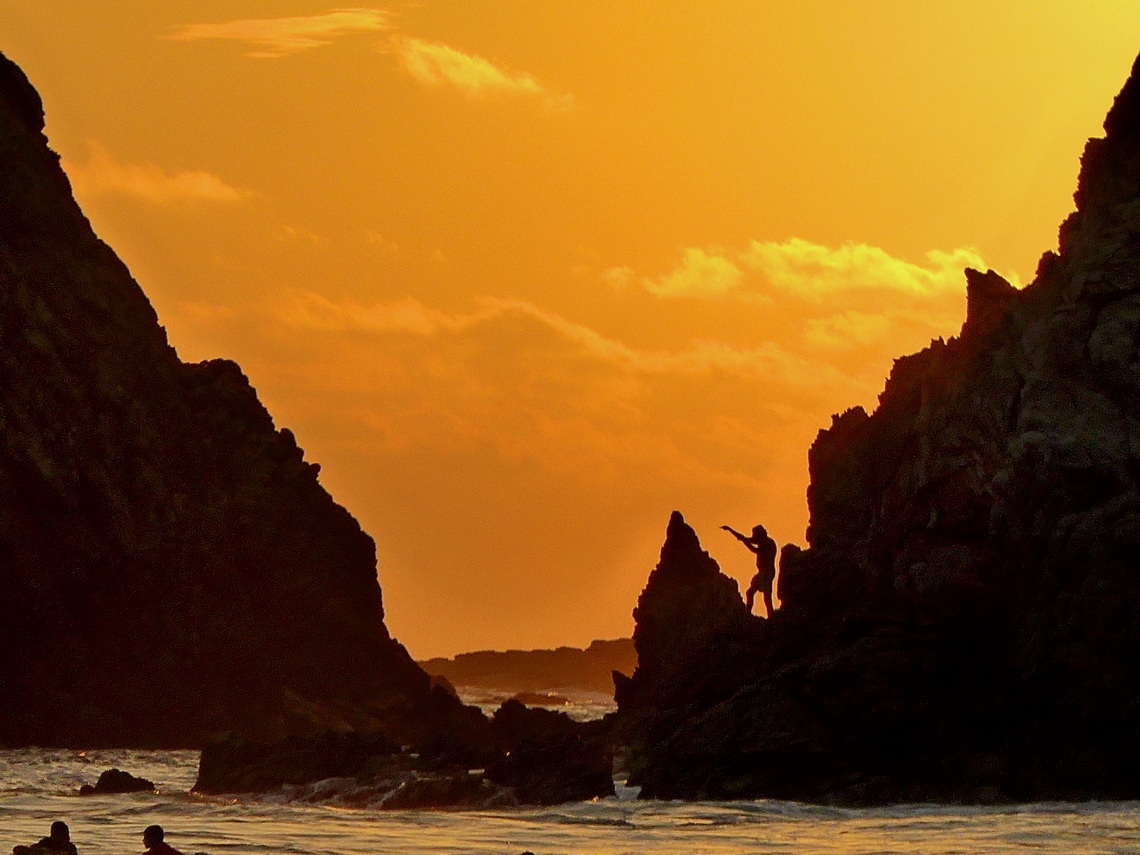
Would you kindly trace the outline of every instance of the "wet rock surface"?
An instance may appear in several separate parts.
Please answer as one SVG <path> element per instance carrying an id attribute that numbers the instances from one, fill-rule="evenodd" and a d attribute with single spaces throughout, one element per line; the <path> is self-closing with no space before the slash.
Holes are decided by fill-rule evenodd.
<path id="1" fill-rule="evenodd" d="M 1088 141 L 1073 213 L 1060 228 L 1060 253 L 1045 253 L 1033 283 L 1019 292 L 993 272 L 967 271 L 968 316 L 959 335 L 896 362 L 874 413 L 850 409 L 819 434 L 809 454 L 809 549 L 785 548 L 778 591 L 783 607 L 770 622 L 750 618 L 692 538 L 670 526 L 662 558 L 638 604 L 635 640 L 641 664 L 631 678 L 618 676 L 614 733 L 630 746 L 630 769 L 644 796 L 696 798 L 773 797 L 846 804 L 929 801 L 987 802 L 1136 797 L 1140 792 L 1140 607 L 1140 209 L 1140 70 L 1136 67 L 1105 121 L 1106 138 Z"/>

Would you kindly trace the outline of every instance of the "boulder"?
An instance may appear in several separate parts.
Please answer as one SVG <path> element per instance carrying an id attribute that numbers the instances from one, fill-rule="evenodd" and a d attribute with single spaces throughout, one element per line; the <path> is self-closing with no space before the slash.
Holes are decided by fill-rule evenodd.
<path id="1" fill-rule="evenodd" d="M 155 792 L 156 788 L 152 782 L 115 768 L 103 772 L 94 786 L 85 784 L 80 787 L 79 795 L 84 796 L 88 795 L 119 794 L 137 792 Z"/>

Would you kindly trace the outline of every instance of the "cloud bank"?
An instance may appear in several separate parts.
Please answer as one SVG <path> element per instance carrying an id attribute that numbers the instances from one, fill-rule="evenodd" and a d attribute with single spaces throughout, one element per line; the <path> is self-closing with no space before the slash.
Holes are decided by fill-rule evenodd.
<path id="1" fill-rule="evenodd" d="M 626 286 L 638 284 L 651 293 L 665 297 L 744 297 L 777 292 L 818 303 L 839 294 L 860 291 L 894 292 L 920 297 L 960 292 L 964 267 L 986 268 L 985 262 L 975 249 L 961 248 L 949 252 L 930 251 L 926 267 L 893 257 L 883 249 L 860 243 L 846 243 L 838 247 L 825 247 L 796 237 L 782 242 L 752 241 L 744 252 L 732 253 L 722 250 L 684 249 L 680 263 L 670 272 L 655 278 L 637 276 L 631 268 L 622 266 L 603 271 L 603 280 L 612 285 Z"/>
<path id="2" fill-rule="evenodd" d="M 965 307 L 964 267 L 988 269 L 978 251 L 968 248 L 927 252 L 925 265 L 897 258 L 880 248 L 857 242 L 830 247 L 795 238 L 780 242 L 751 241 L 743 251 L 686 248 L 674 269 L 657 276 L 642 276 L 626 265 L 603 270 L 601 280 L 613 287 L 634 288 L 671 301 L 695 300 L 729 304 L 751 304 L 754 309 L 763 308 L 764 316 L 779 318 L 790 331 L 781 338 L 788 346 L 819 354 L 899 346 L 900 330 L 912 349 L 923 345 L 924 339 L 954 332 L 961 323 Z"/>

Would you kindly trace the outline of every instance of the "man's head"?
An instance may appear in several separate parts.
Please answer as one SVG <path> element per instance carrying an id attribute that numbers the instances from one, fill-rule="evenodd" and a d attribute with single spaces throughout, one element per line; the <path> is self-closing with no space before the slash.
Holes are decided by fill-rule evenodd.
<path id="1" fill-rule="evenodd" d="M 751 538 L 755 540 L 759 540 L 767 537 L 767 532 L 765 527 L 761 525 L 755 525 L 752 530 Z"/>
<path id="2" fill-rule="evenodd" d="M 61 821 L 56 821 L 51 824 L 50 835 L 51 839 L 65 842 L 70 840 L 69 828 L 65 822 Z"/>
<path id="3" fill-rule="evenodd" d="M 163 842 L 164 836 L 164 832 L 162 827 L 158 825 L 151 825 L 146 828 L 143 833 L 143 841 L 145 847 L 150 848 Z"/>

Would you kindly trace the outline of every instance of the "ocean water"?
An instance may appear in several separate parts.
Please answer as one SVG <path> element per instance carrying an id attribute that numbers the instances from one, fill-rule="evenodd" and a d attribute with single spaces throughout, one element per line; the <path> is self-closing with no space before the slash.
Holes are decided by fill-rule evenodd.
<path id="1" fill-rule="evenodd" d="M 549 709 L 564 712 L 573 719 L 579 721 L 598 719 L 617 708 L 612 696 L 571 687 L 554 687 L 538 692 L 529 692 L 522 696 L 527 706 L 539 706 Z M 502 703 L 519 693 L 514 689 L 504 689 L 500 690 L 459 685 L 455 687 L 456 692 L 465 704 L 476 706 L 490 718 Z"/>
<path id="2" fill-rule="evenodd" d="M 1140 802 L 1024 805 L 996 809 L 923 805 L 854 810 L 767 800 L 695 803 L 638 801 L 636 790 L 619 785 L 617 797 L 550 808 L 518 808 L 471 811 L 387 811 L 378 807 L 385 794 L 358 788 L 349 780 L 334 780 L 257 797 L 223 798 L 190 794 L 197 772 L 197 752 L 89 751 L 32 748 L 0 751 L 0 855 L 45 836 L 53 819 L 65 819 L 81 855 L 121 855 L 142 851 L 141 832 L 149 824 L 164 826 L 168 842 L 186 855 L 201 852 L 213 855 L 375 855 L 519 855 L 527 850 L 540 855 L 731 855 L 737 853 L 816 855 L 1006 855 L 1010 853 L 1140 853 Z M 113 767 L 153 780 L 159 793 L 78 797 L 77 789 Z M 552 703 L 579 718 L 597 717 L 613 706 L 608 698 L 574 696 L 569 704 Z M 473 690 L 462 694 L 493 712 L 503 694 Z"/>
<path id="3" fill-rule="evenodd" d="M 198 760 L 195 752 L 20 750 L 0 751 L 0 851 L 39 840 L 54 819 L 67 820 L 81 855 L 118 855 L 141 851 L 141 831 L 152 822 L 165 826 L 168 841 L 184 853 L 296 853 L 302 855 L 393 853 L 448 855 L 534 852 L 538 855 L 728 855 L 732 853 L 777 853 L 866 855 L 980 853 L 1140 853 L 1140 803 L 1037 804 L 1002 808 L 911 806 L 858 810 L 829 808 L 774 801 L 710 803 L 638 802 L 634 791 L 621 787 L 617 798 L 555 807 L 472 811 L 390 812 L 348 797 L 343 781 L 261 798 L 209 798 L 190 795 Z M 102 770 L 120 767 L 155 781 L 159 794 L 80 797 L 74 794 L 82 782 L 93 783 Z"/>

